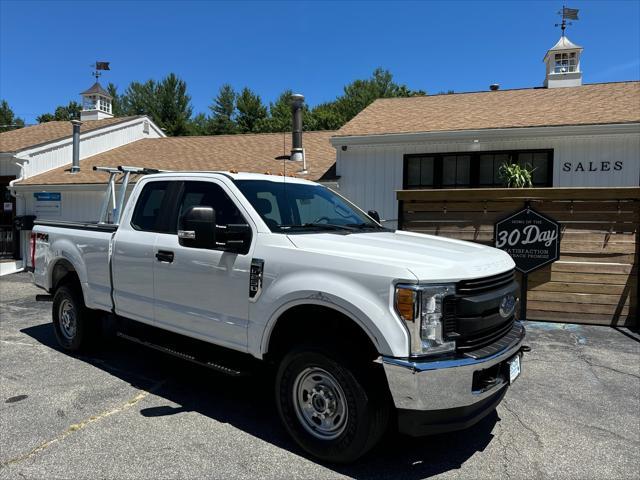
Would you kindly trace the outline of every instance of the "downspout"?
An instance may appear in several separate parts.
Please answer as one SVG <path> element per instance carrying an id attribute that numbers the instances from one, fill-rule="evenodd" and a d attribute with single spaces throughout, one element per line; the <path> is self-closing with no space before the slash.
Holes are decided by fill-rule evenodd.
<path id="1" fill-rule="evenodd" d="M 14 185 L 18 182 L 25 180 L 27 177 L 25 173 L 25 166 L 31 162 L 27 159 L 22 159 L 22 163 L 16 161 L 15 163 L 20 169 L 20 176 L 13 180 L 9 181 L 9 191 L 12 196 L 16 199 L 16 215 L 20 212 L 24 213 L 26 210 L 26 202 L 23 194 L 17 194 L 15 190 Z M 27 251 L 24 247 L 22 239 L 22 231 L 20 231 L 20 247 L 22 251 Z M 23 271 L 25 266 L 25 258 L 22 258 L 22 267 L 17 271 Z M 21 200 L 23 205 L 22 209 L 18 208 L 18 201 Z"/>

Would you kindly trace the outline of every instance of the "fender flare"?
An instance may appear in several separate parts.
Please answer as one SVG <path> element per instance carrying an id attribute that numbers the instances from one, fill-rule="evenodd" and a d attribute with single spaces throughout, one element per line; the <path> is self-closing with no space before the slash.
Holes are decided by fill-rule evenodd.
<path id="1" fill-rule="evenodd" d="M 265 325 L 260 343 L 260 355 L 263 356 L 268 352 L 269 345 L 271 341 L 271 336 L 278 322 L 283 315 L 292 308 L 302 305 L 315 305 L 324 307 L 337 312 L 348 318 L 358 326 L 367 336 L 380 354 L 391 352 L 391 348 L 384 336 L 377 328 L 374 323 L 368 320 L 366 314 L 352 304 L 341 305 L 335 302 L 332 295 L 322 292 L 314 291 L 311 296 L 301 296 L 287 301 L 281 305 L 274 311 Z"/>

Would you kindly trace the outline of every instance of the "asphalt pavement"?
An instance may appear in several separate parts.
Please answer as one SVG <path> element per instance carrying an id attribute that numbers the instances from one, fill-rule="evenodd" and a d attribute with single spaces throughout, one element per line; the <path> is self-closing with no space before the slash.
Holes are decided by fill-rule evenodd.
<path id="1" fill-rule="evenodd" d="M 514 383 L 496 412 L 466 431 L 418 439 L 393 434 L 358 463 L 347 466 L 323 465 L 305 456 L 288 437 L 277 417 L 271 380 L 267 374 L 233 379 L 124 341 L 109 343 L 90 356 L 72 356 L 58 349 L 50 322 L 51 304 L 33 301 L 38 290 L 31 285 L 28 273 L 0 277 L 0 478 L 107 478 L 334 479 L 513 478 L 640 479 L 640 336 L 628 330 L 603 327 L 528 322 L 527 343 L 533 350 L 524 356 L 522 376 Z"/>

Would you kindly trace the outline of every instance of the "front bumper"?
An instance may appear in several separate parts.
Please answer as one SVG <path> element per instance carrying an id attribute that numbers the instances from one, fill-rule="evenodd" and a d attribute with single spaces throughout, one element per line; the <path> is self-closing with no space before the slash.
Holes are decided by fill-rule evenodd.
<path id="1" fill-rule="evenodd" d="M 502 349 L 490 356 L 479 359 L 464 356 L 459 358 L 447 359 L 424 359 L 416 360 L 381 357 L 394 403 L 398 411 L 400 430 L 406 433 L 417 435 L 455 430 L 471 426 L 493 410 L 500 401 L 506 390 L 509 380 L 498 366 L 520 353 L 526 330 L 519 322 L 515 322 L 511 333 L 516 333 L 514 340 Z M 478 376 L 484 372 L 495 372 L 491 382 L 478 382 Z"/>

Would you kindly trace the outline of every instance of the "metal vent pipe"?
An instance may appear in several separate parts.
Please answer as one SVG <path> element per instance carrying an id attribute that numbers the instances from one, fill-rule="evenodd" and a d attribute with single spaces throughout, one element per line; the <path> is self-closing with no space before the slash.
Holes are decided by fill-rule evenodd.
<path id="1" fill-rule="evenodd" d="M 73 128 L 73 132 L 72 155 L 72 162 L 71 173 L 74 174 L 80 172 L 79 148 L 80 150 L 80 127 L 82 124 L 82 122 L 78 120 L 73 120 L 71 121 Z"/>
<path id="2" fill-rule="evenodd" d="M 304 153 L 302 144 L 303 124 L 303 110 L 302 112 L 305 97 L 300 94 L 293 94 L 291 100 L 293 120 L 292 139 L 291 161 L 304 161 Z"/>

